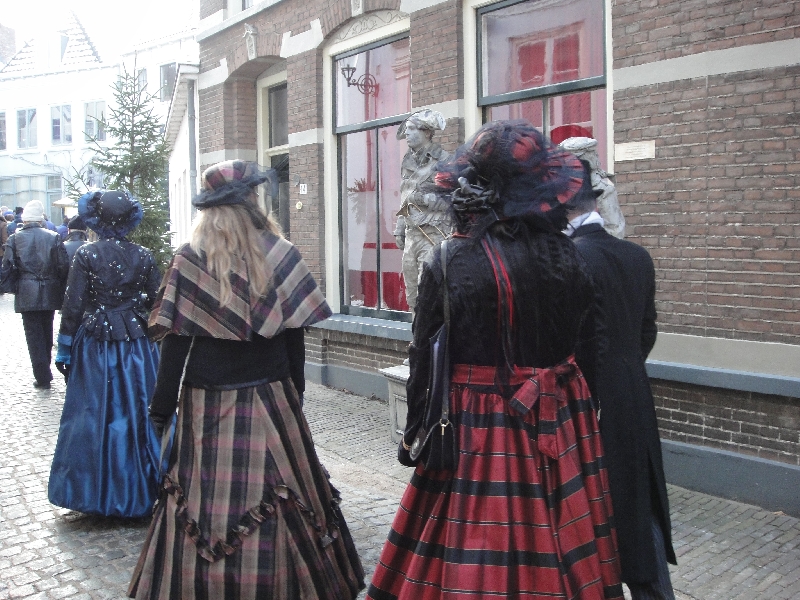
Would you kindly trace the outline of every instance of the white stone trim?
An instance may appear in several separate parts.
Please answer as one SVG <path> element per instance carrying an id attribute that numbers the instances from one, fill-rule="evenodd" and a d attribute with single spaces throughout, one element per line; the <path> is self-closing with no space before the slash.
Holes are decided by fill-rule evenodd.
<path id="1" fill-rule="evenodd" d="M 310 22 L 310 29 L 294 36 L 291 35 L 291 30 L 283 33 L 280 55 L 283 59 L 292 56 L 317 48 L 323 41 L 324 37 L 322 31 L 321 22 L 318 18 Z"/>
<path id="2" fill-rule="evenodd" d="M 408 14 L 444 3 L 447 0 L 401 0 L 399 11 Z"/>
<path id="3" fill-rule="evenodd" d="M 209 165 L 228 160 L 235 160 L 256 161 L 258 151 L 250 149 L 242 149 L 235 148 L 203 153 L 199 155 L 198 160 L 199 166 Z"/>
<path id="4" fill-rule="evenodd" d="M 800 346 L 792 344 L 738 340 L 671 333 L 659 333 L 654 348 L 647 359 L 695 366 L 791 377 L 797 377 L 800 363 Z"/>
<path id="5" fill-rule="evenodd" d="M 198 31 L 205 33 L 207 30 L 222 24 L 224 20 L 224 11 L 225 10 L 221 9 L 200 20 L 198 26 Z"/>
<path id="6" fill-rule="evenodd" d="M 288 144 L 290 148 L 308 145 L 321 144 L 324 142 L 324 128 L 316 128 L 289 134 L 288 139 Z"/>
<path id="7" fill-rule="evenodd" d="M 800 63 L 800 38 L 791 39 L 699 53 L 687 56 L 653 62 L 614 70 L 614 89 L 619 90 L 688 79 L 738 72 L 796 65 Z"/>
<path id="8" fill-rule="evenodd" d="M 218 11 L 223 13 L 222 20 L 212 24 L 209 28 L 205 29 L 201 26 L 195 40 L 199 42 L 236 25 L 257 14 L 273 5 L 274 5 L 284 0 L 266 0 L 253 5 L 247 9 L 233 14 L 226 18 L 223 11 Z"/>
<path id="9" fill-rule="evenodd" d="M 201 90 L 216 86 L 225 82 L 229 75 L 227 62 L 227 58 L 222 58 L 218 67 L 205 72 L 200 73 L 199 78 L 198 89 Z"/>

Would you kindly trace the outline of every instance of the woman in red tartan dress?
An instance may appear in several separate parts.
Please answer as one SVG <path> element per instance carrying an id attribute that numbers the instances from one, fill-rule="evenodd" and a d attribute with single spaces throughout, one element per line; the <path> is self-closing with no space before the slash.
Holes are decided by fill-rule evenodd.
<path id="1" fill-rule="evenodd" d="M 580 325 L 592 302 L 591 284 L 572 242 L 559 231 L 567 223 L 563 204 L 581 188 L 582 170 L 578 159 L 557 149 L 525 121 L 489 122 L 441 168 L 436 180 L 441 193 L 451 195 L 458 233 L 447 243 L 447 284 L 444 290 L 440 255 L 436 252 L 422 274 L 411 348 L 407 427 L 398 452 L 401 463 L 413 466 L 408 450 L 422 422 L 429 371 L 429 340 L 443 323 L 443 293 L 449 293 L 451 322 L 450 349 L 452 368 L 450 410 L 456 428 L 460 459 L 454 473 L 428 471 L 418 464 L 399 508 L 367 595 L 373 600 L 572 599 L 596 600 L 623 597 L 611 505 L 595 408 L 582 375 L 573 358 Z"/>

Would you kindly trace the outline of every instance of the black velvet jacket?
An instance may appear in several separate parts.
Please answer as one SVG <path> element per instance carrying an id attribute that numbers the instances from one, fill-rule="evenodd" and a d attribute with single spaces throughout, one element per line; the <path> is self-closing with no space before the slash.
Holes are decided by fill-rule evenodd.
<path id="1" fill-rule="evenodd" d="M 550 367 L 574 354 L 581 324 L 592 302 L 591 284 L 583 262 L 570 239 L 559 233 L 541 231 L 518 222 L 511 225 L 496 224 L 493 233 L 512 283 L 514 308 L 511 335 L 513 356 L 508 359 L 515 366 Z M 448 241 L 447 291 L 450 295 L 451 313 L 450 351 L 452 364 L 499 366 L 505 363 L 498 328 L 498 290 L 491 264 L 479 240 L 455 237 Z M 443 322 L 443 279 L 439 252 L 437 247 L 431 261 L 423 269 L 413 330 L 413 342 L 410 349 L 410 375 L 407 386 L 408 415 L 404 438 L 407 445 L 412 443 L 423 416 L 429 375 L 430 348 L 429 341 Z M 405 463 L 401 446 L 400 461 Z"/>

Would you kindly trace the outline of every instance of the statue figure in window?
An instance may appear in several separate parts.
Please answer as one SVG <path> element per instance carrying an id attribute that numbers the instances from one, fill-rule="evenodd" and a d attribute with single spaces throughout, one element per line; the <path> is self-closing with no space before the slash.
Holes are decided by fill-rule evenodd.
<path id="1" fill-rule="evenodd" d="M 424 191 L 425 186 L 432 182 L 437 162 L 448 159 L 449 154 L 433 141 L 434 132 L 444 130 L 446 121 L 443 115 L 436 111 L 425 109 L 410 115 L 398 128 L 397 139 L 406 139 L 409 149 L 402 159 L 400 192 L 401 204 L 394 233 L 397 247 L 403 250 L 402 264 L 408 305 L 413 315 L 417 296 L 417 288 L 423 265 L 433 248 L 452 232 L 452 227 L 446 203 L 437 198 L 435 194 Z"/>
<path id="2" fill-rule="evenodd" d="M 559 147 L 573 154 L 580 159 L 587 161 L 591 169 L 591 182 L 594 190 L 601 192 L 597 199 L 597 211 L 603 219 L 603 227 L 608 233 L 617 238 L 623 239 L 625 234 L 625 219 L 620 207 L 615 186 L 601 166 L 597 149 L 598 144 L 597 140 L 589 137 L 570 137 L 559 143 Z"/>

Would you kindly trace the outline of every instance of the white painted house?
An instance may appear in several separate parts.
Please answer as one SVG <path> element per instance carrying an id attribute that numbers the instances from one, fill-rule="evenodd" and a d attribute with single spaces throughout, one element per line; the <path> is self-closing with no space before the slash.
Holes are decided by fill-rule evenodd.
<path id="1" fill-rule="evenodd" d="M 196 109 L 198 103 L 196 82 L 199 71 L 199 48 L 195 38 L 196 30 L 192 28 L 182 32 L 136 45 L 131 51 L 122 55 L 123 68 L 129 73 L 136 73 L 141 85 L 157 98 L 154 113 L 160 117 L 165 127 L 165 138 L 171 149 L 169 164 L 169 188 L 170 222 L 173 245 L 177 247 L 187 240 L 194 212 L 191 206 L 191 199 L 196 192 L 198 184 L 197 167 L 198 143 Z"/>
<path id="2" fill-rule="evenodd" d="M 83 172 L 85 181 L 91 185 L 102 186 L 102 177 L 86 168 L 94 153 L 87 136 L 97 136 L 103 145 L 107 141 L 96 119 L 103 116 L 113 101 L 112 85 L 120 73 L 118 64 L 104 63 L 74 12 L 65 11 L 65 16 L 59 23 L 59 30 L 44 30 L 14 55 L 0 70 L 0 205 L 21 206 L 34 199 L 42 201 L 52 221 L 58 224 L 62 216 L 61 209 L 52 205 L 64 195 L 63 178 L 73 178 L 77 172 Z"/>

